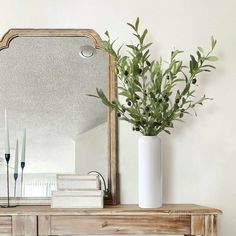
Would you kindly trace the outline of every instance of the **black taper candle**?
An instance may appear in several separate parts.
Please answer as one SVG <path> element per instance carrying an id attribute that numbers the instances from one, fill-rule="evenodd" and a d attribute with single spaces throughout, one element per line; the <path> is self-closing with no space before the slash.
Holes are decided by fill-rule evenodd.
<path id="1" fill-rule="evenodd" d="M 16 187 L 17 185 L 18 173 L 14 173 L 14 197 L 16 197 Z"/>
<path id="2" fill-rule="evenodd" d="M 23 176 L 24 172 L 25 162 L 21 162 L 21 171 L 22 169 L 21 174 L 21 198 L 23 194 Z"/>

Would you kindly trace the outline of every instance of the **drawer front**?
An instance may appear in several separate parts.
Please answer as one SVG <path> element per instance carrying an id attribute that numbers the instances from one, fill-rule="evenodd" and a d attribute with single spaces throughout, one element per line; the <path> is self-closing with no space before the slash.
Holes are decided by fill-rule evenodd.
<path id="1" fill-rule="evenodd" d="M 31 215 L 27 216 L 19 216 L 15 215 L 17 216 L 12 216 L 12 234 L 15 236 L 36 236 L 38 235 L 37 230 L 37 224 L 38 226 L 37 220 L 37 216 Z"/>
<path id="2" fill-rule="evenodd" d="M 0 219 L 0 236 L 8 236 L 12 235 L 12 220 L 10 216 L 9 217 L 7 216 L 5 217 L 1 216 Z"/>
<path id="3" fill-rule="evenodd" d="M 190 216 L 160 216 L 154 217 L 148 216 L 142 217 L 144 216 L 50 216 L 50 235 L 78 235 L 83 234 L 87 235 L 98 234 L 108 235 L 117 234 L 156 234 L 160 233 L 169 234 L 190 234 Z"/>

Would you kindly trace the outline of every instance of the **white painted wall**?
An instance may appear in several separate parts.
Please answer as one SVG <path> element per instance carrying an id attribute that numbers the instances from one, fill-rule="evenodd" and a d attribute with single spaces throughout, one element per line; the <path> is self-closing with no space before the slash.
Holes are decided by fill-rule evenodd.
<path id="1" fill-rule="evenodd" d="M 176 1 L 164 0 L 147 0 L 143 1 L 131 0 L 54 0 L 20 0 L 0 0 L 0 34 L 12 27 L 79 28 L 92 28 L 102 35 L 107 28 L 114 37 L 119 36 L 120 40 L 129 40 L 128 30 L 125 26 L 125 22 L 133 20 L 139 15 L 144 25 L 150 29 L 150 39 L 156 42 L 153 48 L 153 54 L 167 57 L 167 53 L 175 46 L 188 52 L 194 50 L 197 45 L 207 46 L 208 39 L 213 34 L 219 41 L 217 51 L 220 60 L 217 64 L 217 71 L 207 76 L 202 76 L 202 85 L 201 90 L 209 96 L 214 97 L 214 101 L 207 104 L 199 111 L 198 119 L 189 117 L 184 125 L 179 123 L 172 136 L 164 136 L 165 146 L 165 193 L 164 198 L 166 202 L 193 202 L 220 208 L 224 211 L 224 215 L 220 218 L 220 236 L 233 236 L 236 232 L 236 218 L 235 214 L 236 206 L 235 202 L 236 196 L 235 180 L 236 174 L 235 141 L 236 143 L 235 106 L 233 102 L 236 98 L 235 88 L 236 84 L 235 59 L 236 17 L 235 12 L 236 4 L 235 0 L 180 0 Z M 120 162 L 122 203 L 137 202 L 137 135 L 132 133 L 128 125 L 122 123 L 120 133 Z"/>

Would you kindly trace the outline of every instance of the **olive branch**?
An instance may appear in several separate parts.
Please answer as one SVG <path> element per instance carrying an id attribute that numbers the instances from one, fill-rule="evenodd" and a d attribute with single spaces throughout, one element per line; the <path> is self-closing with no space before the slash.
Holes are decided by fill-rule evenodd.
<path id="1" fill-rule="evenodd" d="M 211 72 L 212 69 L 215 69 L 211 62 L 217 61 L 217 57 L 212 54 L 217 42 L 212 36 L 211 39 L 211 47 L 209 52 L 205 53 L 201 46 L 197 48 L 195 55 L 190 54 L 190 59 L 187 66 L 179 57 L 184 51 L 174 50 L 171 52 L 169 62 L 163 61 L 163 59 L 155 60 L 151 60 L 150 48 L 153 43 L 146 43 L 145 40 L 148 33 L 147 29 L 140 33 L 139 24 L 140 21 L 138 17 L 135 24 L 127 23 L 132 30 L 134 36 L 137 40 L 137 44 L 130 44 L 126 45 L 126 55 L 122 54 L 123 45 L 117 50 L 113 49 L 116 40 L 112 41 L 108 32 L 105 32 L 107 39 L 103 44 L 104 49 L 114 58 L 114 64 L 111 65 L 118 79 L 118 95 L 124 99 L 114 99 L 110 101 L 101 88 L 97 88 L 96 95 L 89 95 L 100 99 L 108 107 L 116 111 L 119 119 L 129 122 L 133 125 L 133 130 L 138 131 L 147 136 L 152 136 L 157 135 L 163 131 L 170 134 L 170 129 L 174 127 L 174 121 L 182 121 L 185 115 L 197 114 L 195 109 L 198 105 L 202 105 L 205 101 L 211 99 L 204 95 L 199 98 L 194 97 L 197 89 L 198 75 L 204 72 Z M 126 102 L 121 102 L 123 100 Z"/>

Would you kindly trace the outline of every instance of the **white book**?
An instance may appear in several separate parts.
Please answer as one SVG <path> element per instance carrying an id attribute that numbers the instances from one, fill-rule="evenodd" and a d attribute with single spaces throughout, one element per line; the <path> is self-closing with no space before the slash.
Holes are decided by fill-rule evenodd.
<path id="1" fill-rule="evenodd" d="M 99 190 L 95 191 L 54 191 L 52 192 L 51 205 L 52 208 L 103 208 L 103 192 L 102 190 Z"/>
<path id="2" fill-rule="evenodd" d="M 100 180 L 98 176 L 96 175 L 84 175 L 86 176 L 67 174 L 68 175 L 62 174 L 58 175 L 57 176 L 57 190 L 100 190 L 101 188 Z"/>

